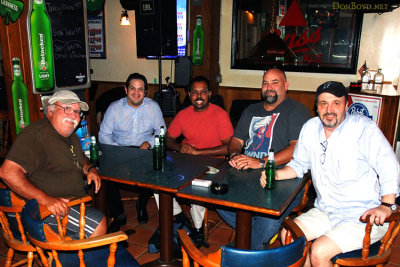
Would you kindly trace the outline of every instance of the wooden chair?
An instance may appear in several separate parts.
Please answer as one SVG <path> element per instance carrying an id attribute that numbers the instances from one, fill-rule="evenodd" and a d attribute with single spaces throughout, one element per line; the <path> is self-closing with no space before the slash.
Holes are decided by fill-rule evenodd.
<path id="1" fill-rule="evenodd" d="M 372 226 L 369 222 L 369 215 L 365 220 L 361 220 L 366 224 L 365 231 L 365 235 L 363 241 L 363 245 L 362 249 L 340 254 L 331 259 L 335 267 L 342 266 L 367 266 L 374 265 L 382 267 L 388 262 L 391 254 L 391 247 L 394 240 L 398 234 L 400 229 L 400 214 L 399 210 L 396 211 L 384 221 L 390 223 L 388 230 L 382 239 L 374 244 L 370 244 L 370 235 Z"/>
<path id="2" fill-rule="evenodd" d="M 308 248 L 308 243 L 301 229 L 290 219 L 286 219 L 283 223 L 286 229 L 288 229 L 284 246 L 276 248 L 264 250 L 243 250 L 224 246 L 223 245 L 219 251 L 206 255 L 196 248 L 190 239 L 185 230 L 181 229 L 178 230 L 178 234 L 180 238 L 182 246 L 181 248 L 183 257 L 182 262 L 183 267 L 189 267 L 191 258 L 194 262 L 194 266 L 196 267 L 200 265 L 209 267 L 226 266 L 234 267 L 237 266 L 245 266 L 249 267 L 254 266 L 303 266 L 306 259 Z M 295 240 L 291 243 L 290 243 L 292 239 Z"/>
<path id="3" fill-rule="evenodd" d="M 27 241 L 20 218 L 20 214 L 24 205 L 25 205 L 25 201 L 16 196 L 12 191 L 6 188 L 0 183 L 0 221 L 3 231 L 3 237 L 8 247 L 8 250 L 5 263 L 5 267 L 14 266 L 18 266 L 26 263 L 28 267 L 32 267 L 33 260 L 35 260 L 41 265 L 37 257 L 38 256 L 34 257 L 36 250 L 34 246 L 33 246 Z M 12 264 L 14 253 L 16 251 L 27 252 L 27 258 Z"/>
<path id="4" fill-rule="evenodd" d="M 43 250 L 50 251 L 56 266 L 94 266 L 140 266 L 137 262 L 122 245 L 117 247 L 117 242 L 127 240 L 127 235 L 121 231 L 96 237 L 90 237 L 85 239 L 84 235 L 85 217 L 85 202 L 91 201 L 91 197 L 85 197 L 80 199 L 72 200 L 68 204 L 69 207 L 80 204 L 80 210 L 81 216 L 79 222 L 80 229 L 79 234 L 79 240 L 72 240 L 66 233 L 66 227 L 68 223 L 68 216 L 65 216 L 62 220 L 57 217 L 58 233 L 54 232 L 49 225 L 43 223 L 42 220 L 52 214 L 46 208 L 39 205 L 36 199 L 32 199 L 26 203 L 21 213 L 21 220 L 29 240 L 36 248 L 42 260 L 44 266 L 49 266 Z"/>
<path id="5" fill-rule="evenodd" d="M 306 184 L 305 187 L 305 188 L 301 203 L 296 207 L 292 210 L 292 214 L 294 213 L 298 216 L 302 213 L 307 206 L 309 201 L 309 196 L 308 198 L 309 191 L 311 184 L 312 180 L 310 176 L 311 175 L 309 171 L 308 173 L 304 175 L 309 179 Z"/>

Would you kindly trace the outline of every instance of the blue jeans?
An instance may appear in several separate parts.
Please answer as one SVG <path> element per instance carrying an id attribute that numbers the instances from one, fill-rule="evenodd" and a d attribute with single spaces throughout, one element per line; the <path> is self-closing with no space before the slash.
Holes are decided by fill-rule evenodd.
<path id="1" fill-rule="evenodd" d="M 251 249 L 255 250 L 259 250 L 263 249 L 263 243 L 269 243 L 270 239 L 278 232 L 281 226 L 282 222 L 290 213 L 295 207 L 299 205 L 301 201 L 304 194 L 304 189 L 298 193 L 296 197 L 280 217 L 264 215 L 262 216 L 253 216 L 252 219 Z M 224 220 L 228 225 L 235 229 L 236 225 L 236 213 L 228 210 L 217 209 L 217 211 Z"/>

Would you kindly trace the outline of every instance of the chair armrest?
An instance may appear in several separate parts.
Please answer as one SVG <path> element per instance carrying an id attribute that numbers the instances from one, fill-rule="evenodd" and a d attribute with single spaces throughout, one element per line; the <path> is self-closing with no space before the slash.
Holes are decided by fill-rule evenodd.
<path id="1" fill-rule="evenodd" d="M 83 203 L 89 202 L 93 199 L 89 196 L 83 196 L 85 197 L 77 198 L 72 198 L 68 199 L 70 200 L 67 204 L 68 207 L 76 206 L 77 205 Z M 47 217 L 51 215 L 51 213 L 45 206 L 41 205 L 39 205 L 41 216 L 42 219 Z"/>
<path id="2" fill-rule="evenodd" d="M 42 242 L 32 239 L 29 235 L 28 238 L 31 243 L 43 249 L 51 250 L 72 251 L 97 247 L 119 242 L 127 240 L 128 236 L 122 231 L 118 231 L 118 232 L 107 234 L 101 236 L 91 237 L 86 239 L 76 240 L 69 240 L 58 242 Z"/>
<path id="3" fill-rule="evenodd" d="M 295 240 L 301 237 L 301 236 L 305 236 L 305 235 L 298 225 L 291 219 L 285 219 L 283 222 L 284 227 L 289 231 L 291 232 L 291 235 L 294 240 Z"/>

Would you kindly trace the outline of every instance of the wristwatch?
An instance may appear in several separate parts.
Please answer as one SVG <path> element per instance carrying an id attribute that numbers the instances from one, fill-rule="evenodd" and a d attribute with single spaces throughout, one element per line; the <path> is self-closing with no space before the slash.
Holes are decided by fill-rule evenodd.
<path id="1" fill-rule="evenodd" d="M 381 205 L 388 207 L 393 211 L 397 210 L 396 209 L 396 204 L 392 204 L 384 202 L 381 202 Z"/>
<path id="2" fill-rule="evenodd" d="M 259 159 L 260 164 L 260 168 L 264 168 L 265 166 L 265 161 L 262 157 L 261 159 Z"/>

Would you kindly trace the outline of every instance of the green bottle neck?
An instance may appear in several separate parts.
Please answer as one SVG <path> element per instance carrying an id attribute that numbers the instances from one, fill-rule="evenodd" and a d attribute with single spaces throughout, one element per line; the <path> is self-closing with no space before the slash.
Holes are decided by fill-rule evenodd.
<path id="1" fill-rule="evenodd" d="M 45 6 L 46 8 L 44 0 L 34 0 L 33 2 L 32 9 L 35 10 L 45 10 Z"/>

